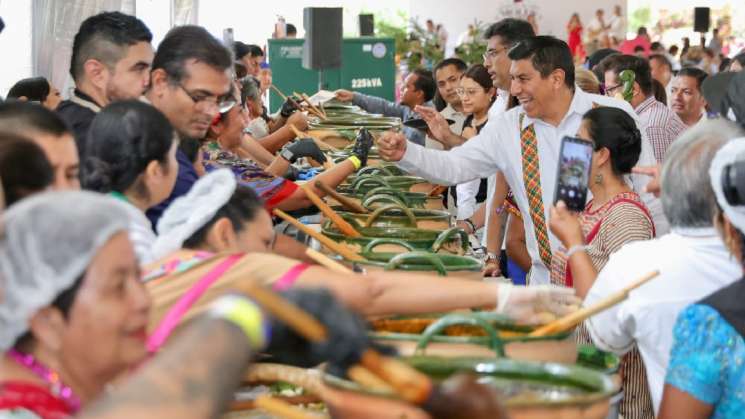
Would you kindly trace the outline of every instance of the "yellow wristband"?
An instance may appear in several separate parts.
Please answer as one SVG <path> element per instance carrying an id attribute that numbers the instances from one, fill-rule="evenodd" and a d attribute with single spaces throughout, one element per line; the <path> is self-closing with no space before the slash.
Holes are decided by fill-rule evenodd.
<path id="1" fill-rule="evenodd" d="M 243 297 L 233 295 L 229 295 L 221 298 L 215 302 L 211 311 L 212 316 L 224 319 L 236 325 L 242 329 L 246 336 L 252 349 L 259 350 L 263 349 L 266 345 L 268 340 L 268 330 L 265 326 L 264 315 L 261 309 L 253 302 Z"/>
<path id="2" fill-rule="evenodd" d="M 351 162 L 354 166 L 355 167 L 355 171 L 359 170 L 362 164 L 361 163 L 360 159 L 356 156 L 350 156 L 347 160 Z"/>

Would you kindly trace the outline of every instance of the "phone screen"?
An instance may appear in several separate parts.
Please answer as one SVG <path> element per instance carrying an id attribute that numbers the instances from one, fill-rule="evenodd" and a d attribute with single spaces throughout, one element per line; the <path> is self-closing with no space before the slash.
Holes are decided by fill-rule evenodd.
<path id="1" fill-rule="evenodd" d="M 555 192 L 554 204 L 562 200 L 570 210 L 579 212 L 584 210 L 587 198 L 587 191 L 592 158 L 593 144 L 589 141 L 577 138 L 567 136 L 562 139 L 558 170 L 557 181 Z"/>

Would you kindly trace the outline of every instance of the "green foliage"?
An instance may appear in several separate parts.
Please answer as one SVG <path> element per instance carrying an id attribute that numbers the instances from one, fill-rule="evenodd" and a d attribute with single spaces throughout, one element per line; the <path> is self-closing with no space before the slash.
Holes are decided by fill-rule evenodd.
<path id="1" fill-rule="evenodd" d="M 455 55 L 464 61 L 470 66 L 476 64 L 483 63 L 483 55 L 486 51 L 486 44 L 483 39 L 483 36 L 486 26 L 483 22 L 475 21 L 473 25 L 473 28 L 469 33 L 471 41 L 456 47 Z"/>
<path id="2" fill-rule="evenodd" d="M 408 19 L 406 13 L 400 10 L 396 13 L 397 19 L 393 20 L 389 20 L 379 14 L 375 14 L 375 22 L 376 36 L 393 38 L 395 42 L 395 50 L 397 54 L 405 55 L 407 48 L 407 35 L 406 26 Z"/>
<path id="3" fill-rule="evenodd" d="M 651 10 L 649 6 L 645 6 L 637 9 L 632 12 L 630 16 L 629 23 L 629 30 L 636 31 L 640 26 L 650 27 L 651 21 Z"/>

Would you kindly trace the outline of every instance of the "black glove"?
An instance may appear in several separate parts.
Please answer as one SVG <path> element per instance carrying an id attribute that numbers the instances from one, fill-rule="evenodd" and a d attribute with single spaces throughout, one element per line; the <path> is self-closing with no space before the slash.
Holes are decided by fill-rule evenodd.
<path id="1" fill-rule="evenodd" d="M 366 129 L 362 128 L 358 133 L 352 152 L 352 154 L 359 158 L 361 163 L 361 167 L 365 167 L 367 163 L 368 154 L 374 143 L 373 135 Z"/>
<path id="2" fill-rule="evenodd" d="M 271 338 L 270 343 L 266 350 L 273 358 L 273 362 L 285 363 L 302 367 L 311 367 L 327 361 L 345 371 L 350 366 L 359 362 L 360 356 L 370 345 L 365 323 L 357 314 L 351 312 L 334 299 L 330 292 L 324 289 L 292 289 L 281 293 L 282 296 L 313 316 L 317 319 L 327 328 L 328 338 L 322 342 L 310 342 L 300 336 L 291 328 L 278 320 L 271 318 Z"/>
<path id="3" fill-rule="evenodd" d="M 291 115 L 298 110 L 297 104 L 299 99 L 291 96 L 292 97 L 288 97 L 282 105 L 280 110 L 280 114 L 283 118 L 287 118 Z"/>
<path id="4" fill-rule="evenodd" d="M 295 163 L 300 157 L 310 157 L 322 164 L 326 162 L 326 157 L 324 154 L 316 144 L 313 139 L 307 138 L 299 140 L 292 144 L 287 146 L 281 154 L 282 157 L 286 159 L 291 163 Z"/>
<path id="5" fill-rule="evenodd" d="M 289 165 L 287 170 L 284 174 L 283 177 L 288 180 L 293 181 L 293 182 L 298 180 L 298 177 L 301 172 L 301 170 L 296 167 L 292 165 Z"/>

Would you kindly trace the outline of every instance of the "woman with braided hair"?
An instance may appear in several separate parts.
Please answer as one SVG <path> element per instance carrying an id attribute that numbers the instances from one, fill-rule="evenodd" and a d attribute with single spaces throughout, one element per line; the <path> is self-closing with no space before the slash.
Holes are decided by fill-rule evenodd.
<path id="1" fill-rule="evenodd" d="M 639 196 L 633 191 L 624 178 L 637 163 L 641 150 L 642 137 L 632 118 L 619 108 L 599 107 L 589 111 L 585 114 L 577 136 L 593 142 L 593 153 L 589 181 L 592 198 L 580 214 L 571 213 L 561 200 L 551 211 L 549 226 L 562 244 L 552 255 L 551 272 L 552 283 L 574 287 L 579 297 L 584 298 L 597 277 L 597 273 L 604 267 L 610 256 L 628 242 L 652 239 L 655 234 L 653 222 L 648 210 Z M 621 368 L 624 398 L 619 408 L 622 415 L 628 419 L 653 419 L 654 414 L 643 363 L 638 349 L 634 348 L 622 358 Z M 592 343 L 586 328 L 581 325 L 578 335 L 579 343 Z"/>

